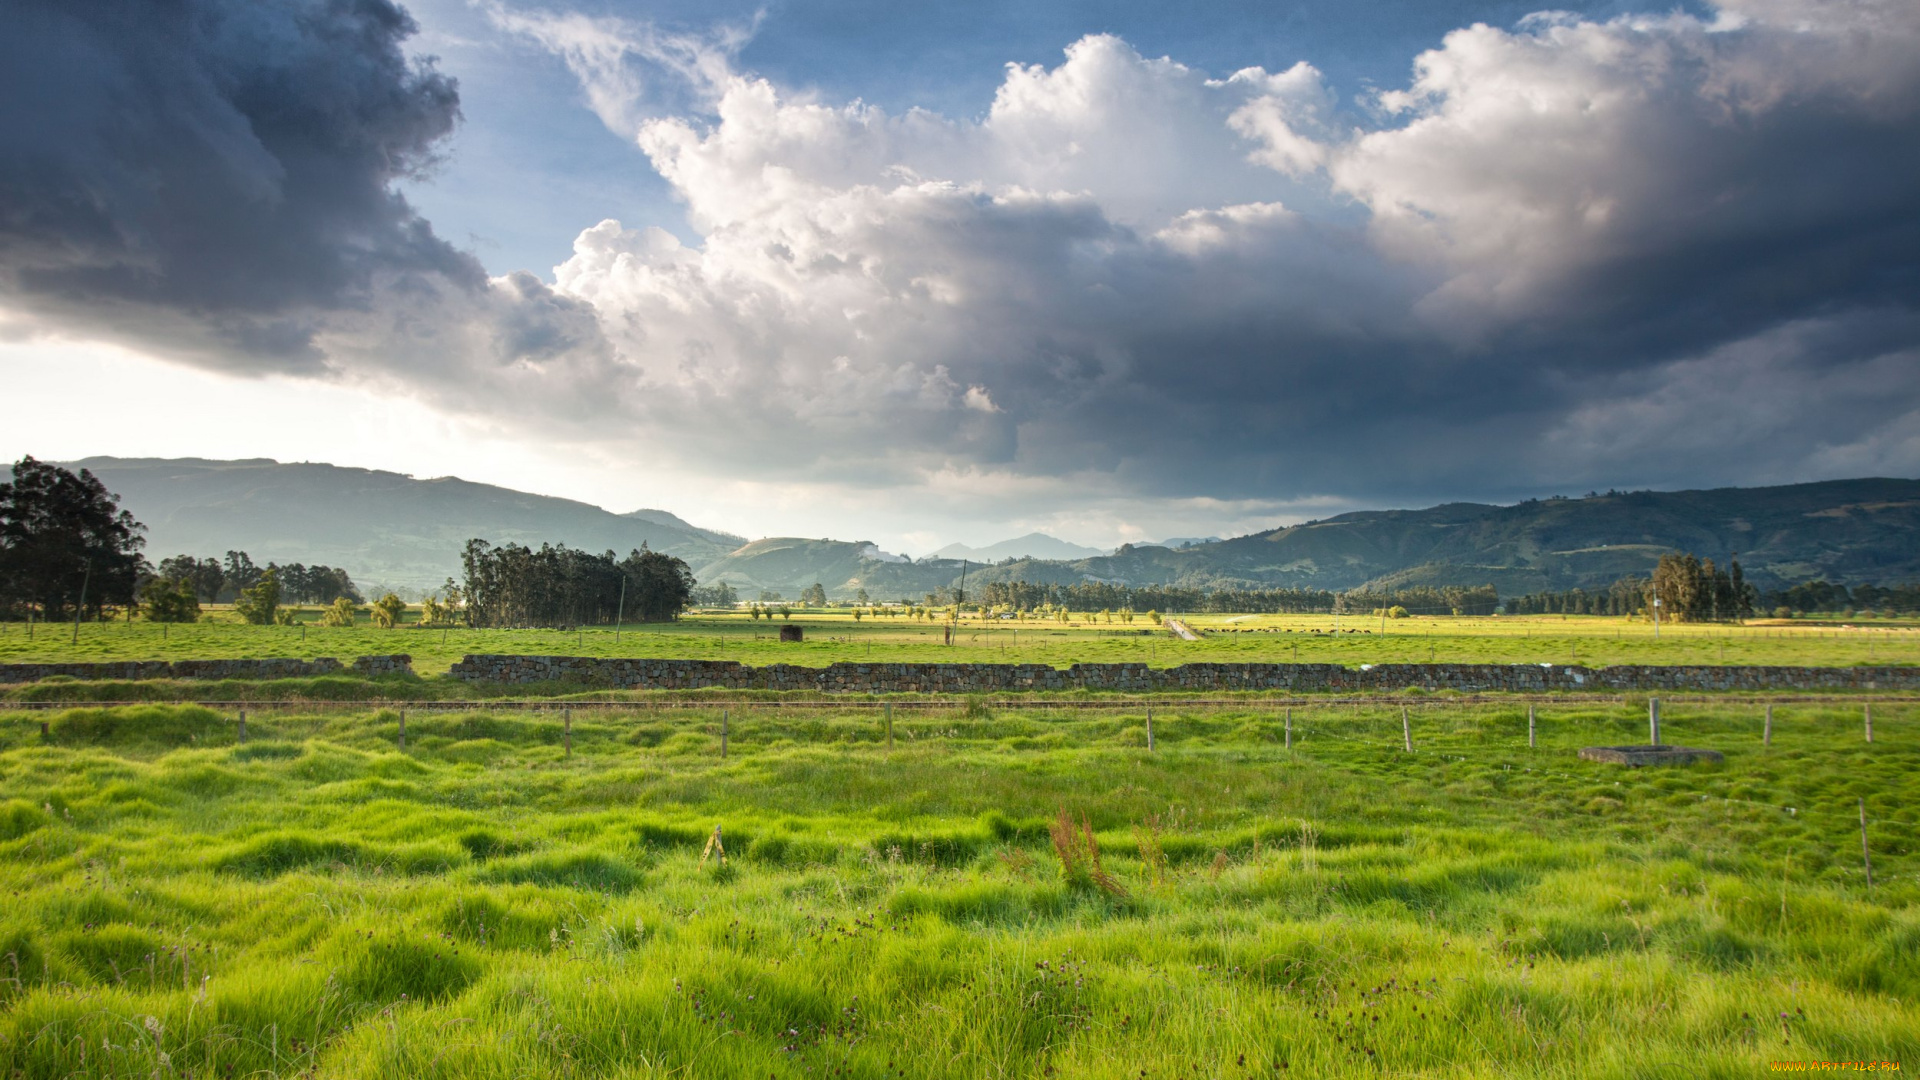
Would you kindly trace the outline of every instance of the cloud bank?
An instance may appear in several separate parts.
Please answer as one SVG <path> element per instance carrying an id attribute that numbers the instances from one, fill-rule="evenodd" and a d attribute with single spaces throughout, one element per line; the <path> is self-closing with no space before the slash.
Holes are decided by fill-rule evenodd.
<path id="1" fill-rule="evenodd" d="M 490 279 L 393 194 L 394 180 L 428 166 L 458 116 L 455 86 L 400 50 L 412 24 L 391 4 L 190 0 L 129 19 L 34 3 L 0 59 L 8 99 L 39 103 L 0 120 L 0 305 L 29 326 L 116 336 L 206 365 L 381 382 L 452 408 L 620 447 L 675 468 L 913 497 L 931 491 L 1042 507 L 1179 497 L 1256 505 L 1330 494 L 1360 502 L 1610 485 L 1758 482 L 1920 469 L 1920 12 L 1904 1 L 1725 0 L 1710 16 L 1533 17 L 1512 28 L 1465 27 L 1415 59 L 1405 87 L 1345 96 L 1305 61 L 1283 71 L 1201 72 L 1102 35 L 1072 43 L 1057 66 L 1010 66 L 988 111 L 973 120 L 823 101 L 734 69 L 742 30 L 688 38 L 617 20 L 491 7 L 495 24 L 565 59 L 594 112 L 637 147 L 684 201 L 695 245 L 657 226 L 604 221 L 582 231 L 549 285 L 529 273 Z"/>

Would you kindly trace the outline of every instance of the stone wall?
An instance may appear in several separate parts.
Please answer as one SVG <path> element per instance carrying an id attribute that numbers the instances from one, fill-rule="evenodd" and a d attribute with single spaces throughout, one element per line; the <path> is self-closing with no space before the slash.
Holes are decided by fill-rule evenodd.
<path id="1" fill-rule="evenodd" d="M 835 693 L 997 693 L 1031 691 L 1185 691 L 1391 692 L 1411 688 L 1465 691 L 1735 691 L 1920 690 L 1920 667 L 1655 666 L 1637 665 L 1594 668 L 1561 665 L 1387 664 L 1351 668 L 1332 664 L 1194 663 L 1171 668 L 1151 668 L 1144 664 L 1077 664 L 1065 669 L 1036 664 L 835 663 L 822 669 L 783 664 L 754 667 L 731 661 L 602 658 L 471 654 L 452 666 L 452 677 L 472 683 L 525 684 L 564 679 L 591 686 L 636 689 L 808 690 Z M 202 679 L 268 679 L 353 673 L 365 677 L 413 674 L 410 655 L 359 656 L 349 666 L 328 657 L 86 663 L 0 664 L 0 683 L 23 683 L 59 675 L 91 680 Z"/>
<path id="2" fill-rule="evenodd" d="M 1412 688 L 1467 691 L 1623 691 L 1782 690 L 1805 691 L 1868 689 L 1920 690 L 1920 667 L 1835 668 L 1771 666 L 1621 666 L 1596 669 L 1566 665 L 1388 664 L 1349 668 L 1332 664 L 1197 663 L 1158 669 L 1142 664 L 1077 664 L 1065 669 L 1028 664 L 836 663 L 821 669 L 782 664 L 754 667 L 731 661 L 638 659 L 470 654 L 451 668 L 452 677 L 474 683 L 523 684 L 565 679 L 587 685 L 633 689 L 806 690 L 849 693 L 986 693 L 1042 690 L 1167 691 L 1394 691 Z"/>
<path id="3" fill-rule="evenodd" d="M 101 663 L 35 663 L 0 664 L 0 683 L 32 682 L 52 676 L 67 676 L 87 680 L 202 679 L 270 679 L 341 674 L 349 669 L 338 660 L 327 656 L 308 660 L 288 658 L 109 662 Z M 395 674 L 412 675 L 410 655 L 360 656 L 350 666 L 355 674 L 371 677 Z"/>

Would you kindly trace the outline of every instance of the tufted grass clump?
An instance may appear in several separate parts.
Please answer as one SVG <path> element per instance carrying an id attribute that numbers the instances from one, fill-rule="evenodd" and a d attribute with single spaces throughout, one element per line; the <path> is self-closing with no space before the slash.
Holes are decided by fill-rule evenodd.
<path id="1" fill-rule="evenodd" d="M 1292 749 L 1282 746 L 1279 715 L 1251 706 L 1155 711 L 1156 750 L 1146 751 L 1136 710 L 899 712 L 891 753 L 871 711 L 737 706 L 724 761 L 699 711 L 575 711 L 573 756 L 561 753 L 550 711 L 409 716 L 409 748 L 395 746 L 396 714 L 370 705 L 320 705 L 249 717 L 249 742 L 190 706 L 83 707 L 0 725 L 0 1075 L 28 1077 L 894 1077 L 1613 1076 L 1758 1074 L 1773 1060 L 1920 1061 L 1920 705 L 1876 702 L 1876 742 L 1865 744 L 1852 703 L 1779 703 L 1770 748 L 1752 706 L 1675 701 L 1664 712 L 1669 739 L 1725 752 L 1725 765 L 1640 771 L 1579 761 L 1578 747 L 1634 741 L 1645 702 L 1570 702 L 1538 708 L 1539 747 L 1528 749 L 1524 705 L 1436 700 L 1413 704 L 1414 753 L 1403 749 L 1398 703 L 1294 707 Z M 1875 873 L 1869 889 L 1859 851 L 1862 802 Z M 718 828 L 729 859 L 700 858 Z"/>

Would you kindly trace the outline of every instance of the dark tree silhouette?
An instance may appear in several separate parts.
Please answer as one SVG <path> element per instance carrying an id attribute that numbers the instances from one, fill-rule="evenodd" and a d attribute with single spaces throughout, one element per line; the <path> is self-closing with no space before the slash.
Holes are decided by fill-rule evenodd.
<path id="1" fill-rule="evenodd" d="M 683 560 L 642 547 L 620 561 L 611 550 L 599 555 L 546 543 L 538 550 L 510 543 L 496 546 L 475 538 L 463 550 L 465 614 L 471 627 L 571 626 L 613 623 L 618 617 L 637 622 L 667 621 L 677 616 L 687 605 L 696 582 Z"/>
<path id="2" fill-rule="evenodd" d="M 88 469 L 75 472 L 27 457 L 14 464 L 11 482 L 0 483 L 0 608 L 16 618 L 34 609 L 45 619 L 70 617 L 78 604 L 86 615 L 97 617 L 103 606 L 133 604 L 137 585 L 148 567 L 140 552 L 144 529 Z"/>

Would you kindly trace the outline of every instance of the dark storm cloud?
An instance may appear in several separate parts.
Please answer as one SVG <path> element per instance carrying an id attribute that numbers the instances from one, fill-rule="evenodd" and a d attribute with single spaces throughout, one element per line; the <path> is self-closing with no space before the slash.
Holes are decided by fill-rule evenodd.
<path id="1" fill-rule="evenodd" d="M 236 367 L 310 369 L 324 360 L 314 334 L 329 312 L 370 308 L 383 288 L 477 290 L 486 281 L 479 265 L 438 238 L 391 185 L 426 168 L 460 116 L 455 84 L 400 50 L 415 24 L 402 9 L 383 0 L 22 0 L 7 6 L 0 44 L 0 285 L 10 302 L 68 327 L 116 331 Z"/>
<path id="2" fill-rule="evenodd" d="M 1212 76 L 1097 34 L 1074 43 L 1057 66 L 1011 66 L 989 112 L 974 120 L 823 104 L 732 70 L 734 40 L 668 36 L 620 19 L 487 8 L 496 24 L 565 56 L 593 103 L 675 189 L 701 242 L 608 220 L 580 234 L 551 286 L 524 272 L 489 280 L 394 195 L 392 183 L 427 166 L 457 117 L 453 86 L 400 52 L 411 24 L 386 3 L 192 3 L 26 7 L 2 46 L 10 109 L 0 128 L 0 283 L 5 304 L 62 328 L 118 336 L 235 367 L 335 371 L 407 388 L 445 407 L 651 452 L 651 464 L 855 489 L 971 489 L 1028 508 L 1138 498 L 1405 500 L 1643 484 L 1735 483 L 1920 470 L 1920 8 L 1905 0 L 1726 0 L 1706 16 L 1534 17 L 1511 29 L 1470 26 L 1418 58 L 1406 88 L 1344 101 L 1309 64 Z M 655 75 L 685 80 L 703 116 L 649 118 Z"/>

